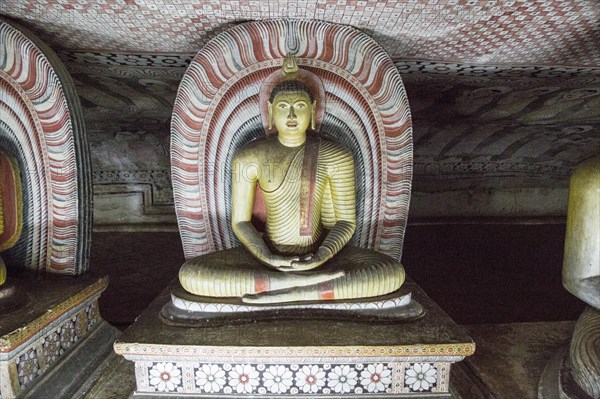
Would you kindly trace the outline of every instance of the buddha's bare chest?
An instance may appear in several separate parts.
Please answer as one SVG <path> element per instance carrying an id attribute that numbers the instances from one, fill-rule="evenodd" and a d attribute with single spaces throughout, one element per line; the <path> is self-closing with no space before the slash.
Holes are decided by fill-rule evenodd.
<path id="1" fill-rule="evenodd" d="M 267 193 L 277 191 L 281 188 L 287 191 L 295 191 L 294 189 L 300 187 L 302 179 L 318 179 L 317 174 L 304 172 L 302 168 L 306 167 L 304 157 L 304 149 L 288 148 L 282 149 L 279 147 L 266 149 L 258 175 L 258 182 L 262 191 Z M 313 162 L 317 161 L 318 154 L 313 154 L 315 158 Z"/>
<path id="2" fill-rule="evenodd" d="M 262 162 L 258 178 L 259 185 L 263 191 L 272 191 L 280 187 L 286 178 L 292 177 L 289 174 L 295 174 L 296 165 L 291 165 L 295 155 L 299 157 L 301 154 L 287 152 L 282 154 L 269 154 Z M 301 167 L 301 163 L 297 166 Z"/>

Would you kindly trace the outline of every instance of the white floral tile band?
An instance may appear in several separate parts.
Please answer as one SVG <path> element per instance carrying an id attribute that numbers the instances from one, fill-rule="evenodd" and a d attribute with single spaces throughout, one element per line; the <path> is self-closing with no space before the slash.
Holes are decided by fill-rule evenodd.
<path id="1" fill-rule="evenodd" d="M 271 395 L 319 394 L 324 395 L 384 394 L 422 392 L 447 392 L 450 363 L 430 362 L 376 363 L 334 364 L 330 363 L 316 364 L 236 364 L 224 363 L 136 362 L 136 369 L 138 392 L 155 392 L 179 394 L 184 393 L 232 395 L 248 394 Z"/>

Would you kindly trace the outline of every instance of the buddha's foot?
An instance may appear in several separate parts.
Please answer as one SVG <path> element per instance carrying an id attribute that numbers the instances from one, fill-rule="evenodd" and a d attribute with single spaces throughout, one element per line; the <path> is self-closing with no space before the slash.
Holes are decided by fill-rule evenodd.
<path id="1" fill-rule="evenodd" d="M 242 297 L 242 302 L 249 304 L 274 304 L 301 301 L 309 301 L 318 299 L 318 294 L 316 288 L 314 290 L 298 289 L 289 289 L 277 291 L 273 291 L 250 295 L 246 295 Z"/>
<path id="2" fill-rule="evenodd" d="M 337 271 L 335 272 L 316 273 L 312 272 L 289 272 L 272 274 L 270 278 L 271 282 L 270 291 L 277 291 L 297 287 L 303 287 L 317 285 L 317 284 L 333 280 L 345 276 L 345 271 Z"/>
<path id="3" fill-rule="evenodd" d="M 321 283 L 333 280 L 345 276 L 345 271 L 337 271 L 339 272 L 321 273 L 316 274 L 312 273 L 286 273 L 282 279 L 278 284 L 272 281 L 272 286 L 273 290 L 257 294 L 249 294 L 242 297 L 243 303 L 266 304 L 301 301 L 319 300 L 319 295 L 317 285 Z"/>

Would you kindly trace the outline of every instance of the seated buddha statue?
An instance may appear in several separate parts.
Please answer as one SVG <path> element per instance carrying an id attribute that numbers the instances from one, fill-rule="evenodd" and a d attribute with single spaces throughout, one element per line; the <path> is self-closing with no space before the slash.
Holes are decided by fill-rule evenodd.
<path id="1" fill-rule="evenodd" d="M 2 256 L 2 252 L 14 246 L 20 236 L 22 228 L 22 198 L 19 167 L 15 159 L 0 149 L 0 287 L 3 286 L 7 278 L 7 270 Z"/>
<path id="2" fill-rule="evenodd" d="M 196 257 L 186 261 L 180 269 L 179 278 L 182 287 L 191 294 L 207 297 L 235 297 L 246 303 L 272 304 L 285 302 L 347 300 L 381 296 L 398 290 L 405 280 L 404 269 L 398 261 L 382 253 L 347 245 L 354 233 L 356 224 L 356 205 L 355 168 L 352 154 L 342 145 L 309 132 L 315 128 L 316 100 L 308 85 L 297 79 L 298 67 L 294 58 L 287 55 L 282 70 L 283 79 L 272 89 L 267 106 L 269 124 L 276 128 L 277 134 L 256 140 L 235 153 L 232 166 L 232 230 L 243 246 Z M 264 205 L 265 231 L 258 231 L 252 221 L 253 206 L 258 196 Z"/>

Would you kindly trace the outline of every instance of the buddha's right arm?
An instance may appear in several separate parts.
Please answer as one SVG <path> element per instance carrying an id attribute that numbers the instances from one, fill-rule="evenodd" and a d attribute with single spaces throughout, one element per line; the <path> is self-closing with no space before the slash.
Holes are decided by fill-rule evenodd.
<path id="1" fill-rule="evenodd" d="M 286 256 L 276 255 L 272 253 L 266 244 L 261 234 L 254 227 L 251 222 L 237 222 L 232 226 L 235 234 L 245 248 L 256 258 L 262 263 L 278 270 L 287 271 L 293 261 L 299 260 L 299 257 L 293 256 Z"/>
<path id="2" fill-rule="evenodd" d="M 267 246 L 261 234 L 254 227 L 251 222 L 254 197 L 259 172 L 256 161 L 243 152 L 235 157 L 233 163 L 233 170 L 238 171 L 237 175 L 232 175 L 232 230 L 244 247 L 256 258 L 262 263 L 268 266 L 278 269 L 283 266 L 290 266 L 292 261 L 298 259 L 274 255 Z"/>
<path id="3" fill-rule="evenodd" d="M 255 257 L 263 263 L 270 265 L 269 260 L 271 256 L 271 252 L 264 241 L 261 234 L 256 230 L 250 221 L 240 221 L 233 224 L 232 227 L 235 234 L 245 248 Z"/>
<path id="4" fill-rule="evenodd" d="M 248 154 L 243 151 L 235 155 L 233 162 L 232 189 L 232 228 L 234 233 L 241 243 L 251 254 L 265 264 L 270 254 L 269 250 L 260 234 L 251 223 L 252 212 L 255 190 L 258 178 L 258 169 L 254 162 L 248 160 Z"/>

